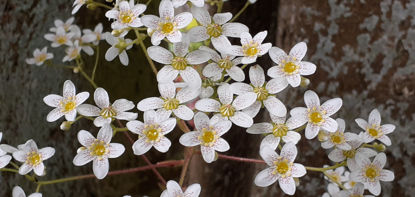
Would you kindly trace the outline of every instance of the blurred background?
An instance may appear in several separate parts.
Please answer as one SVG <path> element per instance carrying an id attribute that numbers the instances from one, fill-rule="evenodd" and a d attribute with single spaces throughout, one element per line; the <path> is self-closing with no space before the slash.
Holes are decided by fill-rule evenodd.
<path id="1" fill-rule="evenodd" d="M 381 113 L 383 123 L 395 124 L 397 128 L 391 136 L 392 144 L 386 151 L 388 158 L 386 168 L 395 172 L 395 182 L 382 183 L 382 196 L 413 196 L 415 191 L 415 143 L 415 98 L 415 0 L 381 0 L 377 1 L 359 0 L 293 0 L 289 1 L 269 0 L 258 0 L 237 19 L 248 26 L 251 34 L 268 29 L 267 41 L 287 51 L 297 42 L 306 41 L 309 50 L 305 59 L 318 65 L 316 73 L 310 77 L 311 83 L 307 89 L 315 90 L 324 100 L 335 97 L 343 97 L 343 108 L 335 115 L 346 120 L 346 131 L 360 132 L 353 119 L 360 117 L 366 119 L 372 109 L 377 108 Z M 89 91 L 92 95 L 93 89 L 87 81 L 71 70 L 52 67 L 27 65 L 25 59 L 32 56 L 33 49 L 47 47 L 55 56 L 54 61 L 58 63 L 65 56 L 62 48 L 51 48 L 50 43 L 43 38 L 56 19 L 67 20 L 71 15 L 73 0 L 3 0 L 0 7 L 0 129 L 3 133 L 2 143 L 13 145 L 23 144 L 27 139 L 34 139 L 40 147 L 52 146 L 56 148 L 56 155 L 45 162 L 48 174 L 40 180 L 46 180 L 92 173 L 91 163 L 81 167 L 73 167 L 72 160 L 79 145 L 76 135 L 81 128 L 97 133 L 98 129 L 89 121 L 83 120 L 73 125 L 70 131 L 62 131 L 58 128 L 62 120 L 52 123 L 46 122 L 46 115 L 52 109 L 43 103 L 43 97 L 52 93 L 61 94 L 63 81 L 71 79 L 79 91 Z M 196 154 L 192 159 L 185 185 L 199 182 L 202 186 L 202 196 L 285 196 L 276 184 L 265 189 L 253 185 L 254 176 L 266 166 L 262 164 L 257 165 L 224 160 L 220 160 L 208 165 Z M 122 66 L 117 59 L 111 62 L 105 61 L 104 54 L 109 45 L 104 40 L 100 44 L 100 60 L 95 83 L 109 91 L 111 101 L 120 98 L 126 98 L 136 103 L 145 97 L 158 96 L 157 83 L 141 49 L 137 46 L 128 51 L 130 62 L 129 66 Z M 109 176 L 100 181 L 93 179 L 43 186 L 40 191 L 46 196 L 121 196 L 127 194 L 134 196 L 159 196 L 161 192 L 157 180 L 150 170 L 127 175 Z M 260 158 L 258 152 L 261 136 L 248 134 L 235 126 L 223 137 L 231 144 L 231 149 L 224 154 L 245 157 Z M 308 166 L 320 167 L 330 163 L 326 151 L 320 148 L 320 141 L 300 140 L 298 162 Z M 327 183 L 321 173 L 310 172 L 301 179 L 295 196 L 321 196 L 326 190 Z M 93 29 L 98 22 L 103 22 L 105 31 L 111 30 L 103 8 L 92 10 L 83 7 L 75 16 L 75 23 L 81 27 Z M 140 158 L 132 154 L 129 142 L 123 135 L 118 135 L 112 140 L 122 143 L 128 148 L 120 158 L 110 160 L 110 171 L 146 165 Z M 12 187 L 19 184 L 29 194 L 36 189 L 34 184 L 17 175 L 3 172 L 0 176 L 0 196 L 11 196 Z M 152 150 L 147 155 L 153 163 L 167 159 L 183 159 L 182 146 L 177 142 L 181 134 L 179 130 L 168 135 L 173 144 L 168 153 L 162 154 Z M 288 109 L 304 105 L 303 96 L 306 88 L 288 88 L 277 96 L 286 104 Z M 179 180 L 181 167 L 159 169 L 160 173 L 168 180 Z M 235 14 L 244 6 L 245 0 L 230 0 L 224 4 L 224 10 Z M 153 0 L 145 13 L 157 14 L 159 0 Z M 95 57 L 85 56 L 87 72 L 91 72 Z M 266 55 L 258 63 L 266 69 L 273 65 Z M 269 119 L 267 117 L 257 117 L 256 122 Z M 92 97 L 86 102 L 93 103 Z"/>

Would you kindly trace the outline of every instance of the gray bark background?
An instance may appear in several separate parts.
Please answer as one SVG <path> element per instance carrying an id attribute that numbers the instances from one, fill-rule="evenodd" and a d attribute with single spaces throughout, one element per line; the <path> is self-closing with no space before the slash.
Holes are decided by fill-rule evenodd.
<path id="1" fill-rule="evenodd" d="M 382 123 L 393 123 L 398 127 L 391 136 L 393 145 L 387 149 L 388 161 L 386 167 L 394 171 L 396 176 L 394 183 L 382 183 L 382 196 L 411 196 L 415 191 L 414 157 L 415 93 L 415 1 L 383 0 L 379 1 L 359 0 L 333 0 L 321 1 L 293 0 L 289 1 L 259 0 L 237 19 L 248 25 L 253 33 L 268 29 L 267 41 L 288 51 L 296 42 L 306 41 L 309 48 L 306 58 L 317 65 L 317 72 L 310 77 L 311 83 L 308 88 L 316 91 L 325 100 L 334 97 L 343 97 L 344 104 L 337 116 L 345 119 L 348 131 L 359 131 L 353 119 L 360 117 L 366 119 L 372 108 L 378 108 L 382 116 Z M 70 17 L 72 1 L 62 0 L 4 0 L 0 6 L 0 129 L 3 133 L 2 143 L 14 145 L 22 144 L 28 139 L 34 139 L 40 147 L 52 146 L 56 148 L 56 155 L 45 162 L 48 174 L 43 180 L 92 173 L 92 166 L 73 167 L 72 160 L 79 145 L 75 134 L 82 128 L 96 133 L 97 129 L 89 121 L 81 121 L 68 132 L 59 131 L 60 121 L 48 124 L 44 118 L 51 109 L 41 101 L 46 94 L 61 93 L 63 81 L 70 78 L 79 90 L 94 93 L 89 84 L 79 75 L 68 70 L 27 65 L 24 60 L 32 55 L 33 50 L 49 44 L 43 37 L 57 17 L 64 20 Z M 190 165 L 188 183 L 201 182 L 203 196 L 283 196 L 276 184 L 264 189 L 254 186 L 253 179 L 264 166 L 220 160 L 208 165 L 195 156 Z M 104 40 L 100 46 L 101 57 L 96 80 L 98 85 L 111 90 L 111 100 L 126 98 L 136 103 L 143 98 L 158 95 L 155 79 L 139 47 L 133 47 L 129 54 L 131 64 L 126 68 L 117 61 L 107 62 L 102 57 L 108 47 Z M 126 194 L 157 196 L 161 193 L 151 171 L 127 175 L 108 177 L 102 181 L 91 179 L 41 187 L 44 196 L 120 196 Z M 261 137 L 247 134 L 244 130 L 235 128 L 224 136 L 231 144 L 231 150 L 225 154 L 255 158 L 259 158 L 258 148 Z M 321 166 L 330 162 L 317 140 L 307 141 L 303 138 L 300 142 L 298 162 L 308 166 Z M 320 174 L 311 172 L 299 180 L 301 184 L 295 196 L 319 196 L 324 192 L 327 183 Z M 35 190 L 35 185 L 16 175 L 8 173 L 0 173 L 0 196 L 10 196 L 12 186 L 21 185 L 28 194 Z M 127 141 L 121 134 L 113 140 L 124 143 L 128 152 L 118 159 L 109 160 L 111 170 L 145 165 L 140 159 L 132 154 Z M 93 28 L 97 21 L 106 21 L 103 9 L 91 11 L 83 7 L 74 21 L 83 28 Z M 290 108 L 304 105 L 302 95 L 306 89 L 289 88 L 278 96 Z M 168 158 L 180 159 L 182 155 L 173 153 L 183 149 L 178 143 L 179 131 L 169 137 L 174 142 L 171 151 L 165 155 L 150 151 L 149 157 L 153 163 Z M 236 13 L 243 5 L 245 1 L 233 0 L 225 4 L 225 9 Z M 160 170 L 167 180 L 179 178 L 180 168 Z M 59 62 L 63 56 L 63 49 L 47 48 L 55 53 L 55 62 Z M 267 55 L 259 63 L 265 68 L 272 66 Z M 94 57 L 87 57 L 87 73 L 92 68 Z M 149 9 L 152 13 L 158 4 L 155 0 Z"/>

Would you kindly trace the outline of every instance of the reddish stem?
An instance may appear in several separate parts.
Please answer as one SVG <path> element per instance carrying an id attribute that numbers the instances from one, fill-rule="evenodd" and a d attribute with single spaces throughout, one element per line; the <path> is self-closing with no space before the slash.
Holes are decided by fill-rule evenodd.
<path id="1" fill-rule="evenodd" d="M 266 163 L 262 160 L 247 158 L 232 156 L 225 155 L 219 154 L 218 153 L 218 158 L 220 159 L 231 160 L 240 162 L 255 163 Z"/>

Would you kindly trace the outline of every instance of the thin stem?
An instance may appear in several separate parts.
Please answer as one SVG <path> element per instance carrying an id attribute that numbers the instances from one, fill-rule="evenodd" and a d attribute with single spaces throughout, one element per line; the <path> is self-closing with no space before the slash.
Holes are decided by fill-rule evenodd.
<path id="1" fill-rule="evenodd" d="M 217 3 L 217 13 L 221 13 L 222 12 L 223 4 L 224 3 L 223 0 L 219 0 L 221 1 Z"/>
<path id="2" fill-rule="evenodd" d="M 82 68 L 79 69 L 79 70 L 81 74 L 82 74 L 84 78 L 88 80 L 90 83 L 95 89 L 98 88 L 98 87 L 92 79 L 84 72 Z"/>
<path id="3" fill-rule="evenodd" d="M 0 171 L 9 172 L 19 173 L 19 170 L 7 168 L 1 168 Z"/>
<path id="4" fill-rule="evenodd" d="M 344 161 L 335 165 L 323 168 L 311 167 L 306 166 L 306 168 L 305 166 L 306 170 L 311 171 L 326 172 L 324 171 L 335 169 L 339 167 L 347 165 L 346 164 L 346 162 Z"/>
<path id="5" fill-rule="evenodd" d="M 94 67 L 92 73 L 91 80 L 94 81 L 95 75 L 99 60 L 99 44 L 97 47 L 96 57 Z"/>
<path id="6" fill-rule="evenodd" d="M 149 0 L 146 2 L 146 6 L 148 6 L 152 1 L 153 0 Z"/>
<path id="7" fill-rule="evenodd" d="M 35 192 L 38 193 L 39 192 L 42 185 L 43 184 L 38 184 Z"/>
<path id="8" fill-rule="evenodd" d="M 144 41 L 140 39 L 139 42 L 139 44 L 145 54 L 147 60 L 150 65 L 153 72 L 156 75 L 156 77 L 158 72 L 156 67 L 153 61 L 149 56 L 146 48 L 143 42 Z"/>
<path id="9" fill-rule="evenodd" d="M 102 3 L 97 2 L 93 2 L 90 4 L 94 4 L 100 7 L 106 8 L 111 10 L 113 8 L 109 6 Z"/>
<path id="10" fill-rule="evenodd" d="M 344 190 L 347 190 L 347 188 L 345 188 L 343 184 L 342 184 L 336 180 L 326 172 L 324 170 L 323 174 L 327 177 L 333 182 L 335 183 Z"/>
<path id="11" fill-rule="evenodd" d="M 240 162 L 255 163 L 266 163 L 262 160 L 247 158 L 232 156 L 225 155 L 221 154 L 218 154 L 218 159 L 220 159 L 231 160 Z"/>
<path id="12" fill-rule="evenodd" d="M 128 131 L 128 128 L 114 128 L 113 130 L 118 132 L 121 131 Z"/>
<path id="13" fill-rule="evenodd" d="M 232 22 L 238 18 L 247 8 L 250 4 L 249 0 L 247 0 L 247 1 L 242 9 L 228 22 Z"/>
<path id="14" fill-rule="evenodd" d="M 193 153 L 193 149 L 191 148 L 187 148 L 184 150 L 188 150 L 187 153 L 186 155 L 185 153 L 185 160 L 184 165 L 182 169 L 180 178 L 179 183 L 180 186 L 183 186 L 183 184 L 186 174 L 188 170 L 188 167 L 190 163 Z"/>

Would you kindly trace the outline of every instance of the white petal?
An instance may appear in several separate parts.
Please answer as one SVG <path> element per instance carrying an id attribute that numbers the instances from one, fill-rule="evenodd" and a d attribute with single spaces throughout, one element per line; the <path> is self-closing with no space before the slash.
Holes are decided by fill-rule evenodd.
<path id="1" fill-rule="evenodd" d="M 220 138 L 215 142 L 214 149 L 219 152 L 224 152 L 229 150 L 230 148 L 230 147 L 227 141 L 222 138 Z"/>
<path id="2" fill-rule="evenodd" d="M 26 152 L 21 150 L 16 150 L 16 151 L 12 153 L 14 159 L 20 162 L 25 162 L 26 158 Z"/>
<path id="3" fill-rule="evenodd" d="M 94 93 L 94 100 L 98 107 L 102 108 L 106 108 L 109 107 L 109 97 L 107 92 L 102 88 L 97 88 Z"/>
<path id="4" fill-rule="evenodd" d="M 375 109 L 371 111 L 369 115 L 369 119 L 368 122 L 371 126 L 373 124 L 377 125 L 380 125 L 381 121 L 381 117 L 379 111 L 376 109 Z"/>
<path id="5" fill-rule="evenodd" d="M 157 97 L 151 97 L 142 100 L 137 104 L 137 108 L 141 111 L 147 111 L 153 109 L 157 109 L 163 107 L 164 101 L 161 99 Z"/>
<path id="6" fill-rule="evenodd" d="M 253 134 L 260 134 L 271 133 L 273 128 L 272 124 L 268 123 L 257 123 L 255 124 L 254 124 L 249 128 L 245 131 L 248 133 Z"/>
<path id="7" fill-rule="evenodd" d="M 331 151 L 328 156 L 331 161 L 336 162 L 340 162 L 345 160 L 345 156 L 343 155 L 343 151 L 338 149 L 335 149 Z"/>
<path id="8" fill-rule="evenodd" d="M 251 66 L 249 72 L 249 76 L 251 83 L 254 87 L 262 87 L 265 81 L 265 76 L 264 71 L 261 66 L 257 65 L 253 66 Z"/>
<path id="9" fill-rule="evenodd" d="M 250 106 L 256 101 L 257 97 L 257 95 L 255 93 L 251 92 L 247 92 L 245 93 L 240 95 L 236 97 L 232 104 L 232 106 L 234 106 L 236 110 L 241 110 L 246 108 Z"/>
<path id="10" fill-rule="evenodd" d="M 33 169 L 34 173 L 38 176 L 43 176 L 45 172 L 44 173 L 45 167 L 43 163 L 41 163 L 33 167 Z"/>
<path id="11" fill-rule="evenodd" d="M 159 142 L 158 142 L 154 144 L 154 148 L 160 152 L 164 153 L 168 151 L 171 145 L 171 144 L 170 140 L 165 137 L 162 137 Z"/>
<path id="12" fill-rule="evenodd" d="M 189 44 L 185 42 L 177 42 L 179 43 L 174 43 L 173 46 L 173 51 L 175 55 L 176 56 L 180 57 L 184 57 L 189 52 L 188 47 L 189 49 Z"/>
<path id="13" fill-rule="evenodd" d="M 158 46 L 152 46 L 147 49 L 149 57 L 158 63 L 165 64 L 171 64 L 173 58 L 173 54 L 169 51 L 162 47 Z"/>
<path id="14" fill-rule="evenodd" d="M 215 152 L 213 148 L 211 147 L 201 146 L 201 150 L 202 156 L 205 161 L 205 162 L 210 163 L 214 161 L 215 157 Z"/>
<path id="15" fill-rule="evenodd" d="M 108 174 L 109 168 L 109 163 L 108 159 L 96 159 L 94 160 L 93 161 L 93 169 L 94 175 L 98 178 L 96 179 L 101 179 L 106 178 L 104 177 Z"/>
<path id="16" fill-rule="evenodd" d="M 217 24 L 222 25 L 229 21 L 230 19 L 231 21 L 232 15 L 232 14 L 228 12 L 224 13 L 218 13 L 213 16 L 213 21 Z"/>
<path id="17" fill-rule="evenodd" d="M 305 55 L 307 51 L 307 46 L 305 42 L 301 42 L 299 43 L 298 43 L 290 50 L 289 54 L 291 57 L 295 57 L 297 61 L 301 61 Z"/>
<path id="18" fill-rule="evenodd" d="M 228 70 L 226 71 L 233 80 L 238 81 L 243 81 L 245 79 L 245 75 L 242 69 L 237 66 L 233 66 Z"/>
<path id="19" fill-rule="evenodd" d="M 13 189 L 12 193 L 12 197 L 26 197 L 25 193 L 21 187 L 19 186 L 15 186 Z"/>
<path id="20" fill-rule="evenodd" d="M 74 85 L 70 80 L 66 80 L 64 83 L 63 88 L 63 97 L 65 98 L 74 97 L 76 93 L 76 90 Z"/>
<path id="21" fill-rule="evenodd" d="M 223 70 L 223 69 L 220 68 L 217 64 L 218 63 L 211 63 L 207 65 L 206 65 L 203 70 L 203 72 L 202 72 L 205 77 L 211 77 L 215 76 L 220 75 Z"/>
<path id="22" fill-rule="evenodd" d="M 234 116 L 228 118 L 236 125 L 245 128 L 252 126 L 253 122 L 252 116 L 251 118 L 248 114 L 247 114 L 243 112 L 235 112 Z"/>
<path id="23" fill-rule="evenodd" d="M 392 171 L 388 170 L 382 170 L 380 176 L 380 180 L 383 181 L 390 182 L 388 181 L 393 181 L 395 178 L 394 173 Z"/>
<path id="24" fill-rule="evenodd" d="M 277 47 L 272 47 L 269 51 L 269 55 L 273 62 L 274 62 L 279 65 L 283 62 L 281 61 L 284 60 L 287 56 L 287 54 L 281 49 Z"/>
<path id="25" fill-rule="evenodd" d="M 174 10 L 172 2 L 169 0 L 162 0 L 159 5 L 159 13 L 161 18 L 173 18 L 174 16 Z"/>
<path id="26" fill-rule="evenodd" d="M 281 151 L 281 155 L 280 156 L 285 158 L 292 162 L 293 162 L 297 155 L 297 149 L 295 145 L 291 143 L 288 143 L 284 145 Z"/>
<path id="27" fill-rule="evenodd" d="M 64 115 L 59 108 L 55 108 L 57 109 L 54 109 L 48 113 L 47 118 L 46 118 L 48 122 L 53 122 L 57 120 L 63 116 L 64 116 Z"/>
<path id="28" fill-rule="evenodd" d="M 256 117 L 256 116 L 259 112 L 262 106 L 262 103 L 258 100 L 253 103 L 253 104 L 246 108 L 241 111 L 247 114 L 251 117 L 253 118 Z"/>
<path id="29" fill-rule="evenodd" d="M 355 121 L 358 125 L 359 127 L 365 130 L 366 130 L 366 129 L 368 125 L 367 121 L 363 119 L 359 118 L 355 119 Z"/>
<path id="30" fill-rule="evenodd" d="M 39 152 L 42 156 L 42 160 L 46 160 L 53 156 L 55 153 L 55 149 L 51 147 L 44 147 L 46 148 L 39 149 Z"/>
<path id="31" fill-rule="evenodd" d="M 222 26 L 222 34 L 229 37 L 240 37 L 240 36 L 242 32 L 248 32 L 249 30 L 247 26 L 243 24 L 239 23 L 227 23 Z"/>
<path id="32" fill-rule="evenodd" d="M 220 36 L 216 38 L 211 38 L 212 44 L 216 50 L 223 53 L 227 53 L 232 54 L 230 53 L 232 49 L 230 48 L 233 48 L 230 42 L 226 36 L 220 35 L 222 36 Z M 242 54 L 242 51 L 241 52 Z"/>
<path id="33" fill-rule="evenodd" d="M 184 105 L 180 105 L 177 109 L 173 110 L 173 113 L 179 118 L 183 120 L 191 120 L 193 118 L 194 114 L 192 110 L 188 107 Z"/>
<path id="34" fill-rule="evenodd" d="M 282 137 L 283 141 L 287 143 L 290 143 L 297 144 L 300 139 L 301 139 L 301 135 L 299 133 L 292 131 L 288 131 L 287 135 Z"/>
<path id="35" fill-rule="evenodd" d="M 269 147 L 271 149 L 275 150 L 278 146 L 280 141 L 280 137 L 276 137 L 272 134 L 269 135 L 267 135 L 261 142 L 260 146 L 261 150 L 263 147 Z"/>
<path id="36" fill-rule="evenodd" d="M 178 31 L 175 31 L 167 35 L 166 36 L 169 41 L 173 43 L 181 42 L 182 40 L 182 34 L 181 32 L 177 30 Z"/>
<path id="37" fill-rule="evenodd" d="M 183 81 L 187 82 L 190 86 L 196 87 L 200 87 L 202 83 L 199 73 L 193 68 L 189 66 L 184 70 L 183 69 L 180 73 L 181 78 L 182 76 Z"/>
<path id="38" fill-rule="evenodd" d="M 111 141 L 113 133 L 112 129 L 110 125 L 104 125 L 99 131 L 97 135 L 97 139 L 100 140 L 101 140 L 108 144 Z"/>
<path id="39" fill-rule="evenodd" d="M 379 195 L 381 191 L 381 187 L 379 181 L 375 181 L 377 182 L 370 182 L 366 185 L 368 185 L 368 189 L 373 195 L 377 196 Z"/>
<path id="40" fill-rule="evenodd" d="M 255 185 L 262 187 L 266 187 L 271 185 L 277 181 L 279 177 L 279 175 L 277 174 L 274 175 L 273 173 L 273 169 L 272 168 L 268 168 L 264 170 L 263 170 L 257 174 L 254 181 Z"/>
<path id="41" fill-rule="evenodd" d="M 177 28 L 181 29 L 182 28 L 187 27 L 185 26 L 189 25 L 193 18 L 192 14 L 189 12 L 183 12 L 175 16 L 174 21 L 177 25 Z"/>
<path id="42" fill-rule="evenodd" d="M 276 79 L 271 79 L 266 85 L 266 89 L 268 90 L 270 94 L 273 94 L 278 93 L 285 89 L 288 85 L 288 81 L 284 78 L 274 78 Z"/>
<path id="43" fill-rule="evenodd" d="M 4 156 L 0 156 L 0 168 L 4 168 L 5 166 L 9 164 L 9 163 L 12 158 L 10 155 L 2 155 Z"/>
<path id="44" fill-rule="evenodd" d="M 134 154 L 136 155 L 140 155 L 144 154 L 149 151 L 152 146 L 151 144 L 146 142 L 146 137 L 142 137 L 140 138 L 134 143 L 132 147 L 133 149 Z"/>
<path id="45" fill-rule="evenodd" d="M 269 166 L 273 166 L 274 164 L 273 162 L 280 156 L 271 148 L 273 147 L 261 147 L 260 151 L 260 155 L 262 158 Z"/>
<path id="46" fill-rule="evenodd" d="M 195 50 L 197 51 L 190 52 L 186 57 L 187 62 L 192 65 L 201 64 L 207 62 L 211 57 L 209 53 L 203 50 Z"/>
<path id="47" fill-rule="evenodd" d="M 170 119 L 164 120 L 164 121 L 160 123 L 160 127 L 162 130 L 162 134 L 165 135 L 172 131 L 176 125 L 176 119 L 172 118 L 168 118 Z"/>
<path id="48" fill-rule="evenodd" d="M 333 119 L 328 117 L 329 118 L 326 118 L 324 123 L 321 126 L 322 129 L 327 131 L 330 132 L 334 132 L 336 131 L 338 126 L 337 122 Z"/>
<path id="49" fill-rule="evenodd" d="M 121 112 L 130 110 L 134 108 L 135 106 L 135 104 L 131 101 L 124 99 L 117 99 L 112 105 L 112 106 L 116 111 Z"/>
<path id="50" fill-rule="evenodd" d="M 100 116 L 96 118 L 95 119 L 93 122 L 95 126 L 100 127 L 104 126 L 106 124 L 110 124 L 112 120 L 111 118 L 104 118 L 101 116 Z"/>
<path id="51" fill-rule="evenodd" d="M 287 110 L 285 106 L 280 100 L 273 96 L 269 96 L 263 103 L 267 110 L 272 114 L 276 116 L 282 117 L 286 116 Z"/>
<path id="52" fill-rule="evenodd" d="M 381 128 L 381 129 L 384 134 L 388 134 L 393 132 L 395 129 L 396 128 L 395 125 L 391 124 L 384 124 L 386 125 L 382 125 Z"/>
<path id="53" fill-rule="evenodd" d="M 218 136 L 222 136 L 224 134 L 229 131 L 229 130 L 232 126 L 232 122 L 228 120 L 220 120 L 218 121 L 213 124 L 213 129 L 218 132 L 217 133 Z M 210 124 L 212 124 L 211 122 Z M 213 123 L 213 120 L 212 121 Z"/>
<path id="54" fill-rule="evenodd" d="M 167 82 L 165 83 L 159 83 L 158 86 L 159 91 L 161 96 L 162 97 L 166 99 L 174 98 L 176 94 L 176 88 L 173 82 Z"/>
<path id="55" fill-rule="evenodd" d="M 168 194 L 170 194 L 167 196 L 171 197 L 169 196 L 175 196 L 177 194 L 183 194 L 181 186 L 176 182 L 171 180 L 169 181 L 168 181 L 166 185 Z"/>
<path id="56" fill-rule="evenodd" d="M 211 24 L 211 17 L 209 13 L 206 8 L 201 8 L 193 6 L 192 6 L 191 10 L 194 18 L 203 26 L 208 26 L 206 25 Z"/>
<path id="57" fill-rule="evenodd" d="M 294 163 L 292 170 L 292 176 L 295 177 L 301 177 L 305 175 L 306 174 L 306 170 L 304 166 L 300 164 L 296 163 Z"/>
<path id="58" fill-rule="evenodd" d="M 196 102 L 195 107 L 198 110 L 205 112 L 218 112 L 221 104 L 217 101 L 216 100 L 207 98 L 208 99 L 202 99 Z"/>
<path id="59" fill-rule="evenodd" d="M 123 51 L 119 54 L 119 56 L 120 62 L 125 66 L 127 66 L 129 62 L 128 56 L 125 50 Z"/>
<path id="60" fill-rule="evenodd" d="M 144 129 L 144 125 L 141 121 L 133 120 L 135 121 L 131 121 L 127 122 L 126 127 L 132 132 L 136 134 L 142 134 L 142 132 Z"/>
<path id="61" fill-rule="evenodd" d="M 315 138 L 318 135 L 320 128 L 321 127 L 310 123 L 308 123 L 305 130 L 305 135 L 307 139 L 311 139 Z"/>
<path id="62" fill-rule="evenodd" d="M 110 143 L 108 149 L 109 150 L 108 155 L 109 158 L 116 158 L 120 156 L 124 153 L 125 149 L 125 148 L 122 144 L 116 143 Z"/>
<path id="63" fill-rule="evenodd" d="M 106 52 L 105 54 L 105 58 L 107 61 L 111 61 L 115 59 L 115 58 L 119 53 L 119 49 L 114 47 L 110 47 Z"/>
<path id="64" fill-rule="evenodd" d="M 198 131 L 200 131 L 204 128 L 208 128 L 209 126 L 209 118 L 206 114 L 202 112 L 198 112 L 194 117 L 194 121 L 195 127 Z"/>
<path id="65" fill-rule="evenodd" d="M 248 32 L 242 32 L 240 36 L 241 40 L 241 44 L 244 45 L 245 45 L 249 44 L 252 40 L 253 39 L 250 33 Z"/>
<path id="66" fill-rule="evenodd" d="M 321 108 L 326 111 L 327 114 L 325 115 L 329 116 L 333 115 L 335 113 L 341 108 L 342 104 L 342 99 L 338 98 L 335 98 L 328 100 L 321 105 Z"/>
<path id="67" fill-rule="evenodd" d="M 191 42 L 200 42 L 209 39 L 210 36 L 207 34 L 207 30 L 206 27 L 202 26 L 196 26 L 189 30 L 187 34 L 188 35 Z"/>
<path id="68" fill-rule="evenodd" d="M 384 135 L 380 137 L 377 139 L 387 146 L 390 146 L 392 143 L 389 137 Z"/>
<path id="69" fill-rule="evenodd" d="M 157 29 L 158 27 L 159 17 L 152 15 L 145 15 L 141 17 L 141 22 L 147 27 L 153 29 Z"/>
<path id="70" fill-rule="evenodd" d="M 177 93 L 176 98 L 177 99 L 178 99 L 180 103 L 185 103 L 190 101 L 194 99 L 198 96 L 200 95 L 201 91 L 199 88 L 191 87 L 193 86 L 189 86 L 185 88 L 180 89 Z"/>
<path id="71" fill-rule="evenodd" d="M 310 75 L 315 73 L 316 69 L 316 65 L 310 62 L 303 61 L 299 63 L 300 69 L 299 67 L 299 71 L 300 75 Z"/>
<path id="72" fill-rule="evenodd" d="M 200 144 L 200 142 L 198 138 L 199 134 L 199 132 L 195 131 L 191 132 L 189 132 L 182 135 L 179 140 L 180 144 L 181 144 L 188 147 L 195 146 Z"/>
<path id="73" fill-rule="evenodd" d="M 289 118 L 286 123 L 289 129 L 294 129 L 299 127 L 305 124 L 308 120 L 307 113 L 307 109 L 303 107 L 295 107 L 297 108 L 293 108 L 290 112 L 290 115 L 293 116 Z"/>
<path id="74" fill-rule="evenodd" d="M 386 157 L 385 153 L 381 153 L 377 154 L 372 163 L 373 164 L 379 168 L 382 169 L 384 166 L 386 162 Z"/>
<path id="75" fill-rule="evenodd" d="M 156 31 L 152 34 L 151 39 L 151 43 L 154 45 L 159 45 L 162 39 L 163 40 L 165 37 L 165 35 L 159 31 Z"/>
<path id="76" fill-rule="evenodd" d="M 238 95 L 240 95 L 247 92 L 253 92 L 253 90 L 252 86 L 249 85 L 245 83 L 239 82 L 235 82 L 237 83 L 232 83 L 230 86 L 231 91 L 235 94 Z"/>
<path id="77" fill-rule="evenodd" d="M 170 82 L 174 80 L 178 76 L 179 72 L 179 71 L 174 69 L 172 66 L 168 65 L 166 65 L 160 70 L 159 71 L 157 75 L 157 81 L 160 82 Z"/>
<path id="78" fill-rule="evenodd" d="M 20 175 L 24 175 L 30 172 L 30 170 L 31 172 L 33 168 L 32 166 L 27 164 L 28 163 L 25 163 L 21 165 L 19 169 L 19 173 Z"/>
<path id="79" fill-rule="evenodd" d="M 98 107 L 88 104 L 83 104 L 77 107 L 77 112 L 82 115 L 85 116 L 99 116 L 100 111 L 101 111 Z"/>
<path id="80" fill-rule="evenodd" d="M 230 85 L 226 83 L 218 87 L 217 91 L 219 98 L 220 102 L 223 104 L 231 104 L 233 99 L 233 94 L 230 90 Z"/>
<path id="81" fill-rule="evenodd" d="M 50 94 L 43 98 L 44 103 L 51 107 L 58 107 L 60 105 L 60 101 L 61 101 L 63 97 L 59 95 L 54 94 Z"/>
<path id="82" fill-rule="evenodd" d="M 304 95 L 304 99 L 305 103 L 308 108 L 319 107 L 320 105 L 320 100 L 318 96 L 314 91 L 309 90 L 307 91 L 306 91 Z"/>
<path id="83" fill-rule="evenodd" d="M 200 184 L 193 184 L 189 186 L 188 186 L 184 194 L 184 196 L 195 197 L 199 196 L 200 192 L 201 192 L 201 188 Z M 203 0 L 202 2 L 204 2 Z"/>

